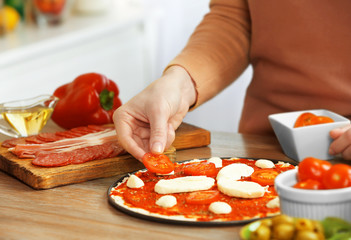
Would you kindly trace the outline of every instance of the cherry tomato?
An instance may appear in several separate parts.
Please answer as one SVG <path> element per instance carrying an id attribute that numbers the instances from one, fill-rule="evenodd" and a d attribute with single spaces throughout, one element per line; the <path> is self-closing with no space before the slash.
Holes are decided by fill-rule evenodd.
<path id="1" fill-rule="evenodd" d="M 260 169 L 255 171 L 254 171 L 251 176 L 251 180 L 264 186 L 269 185 L 274 185 L 274 181 L 276 177 L 279 173 L 274 169 Z"/>
<path id="2" fill-rule="evenodd" d="M 335 164 L 324 174 L 323 179 L 323 183 L 327 189 L 333 189 L 340 188 L 351 187 L 351 166 L 350 166 L 346 164 Z"/>
<path id="3" fill-rule="evenodd" d="M 316 116 L 315 114 L 308 112 L 304 112 L 306 113 L 302 113 L 297 119 L 294 126 L 295 128 L 299 127 L 308 126 L 306 125 L 311 125 L 311 119 Z"/>
<path id="4" fill-rule="evenodd" d="M 217 200 L 219 200 L 218 199 L 220 195 L 219 191 L 215 190 L 204 190 L 206 191 L 201 191 L 191 192 L 186 198 L 186 202 L 189 204 L 209 204 Z"/>
<path id="5" fill-rule="evenodd" d="M 311 179 L 307 179 L 307 180 L 297 182 L 293 187 L 295 188 L 306 189 L 316 190 L 323 189 L 322 183 L 316 180 Z"/>
<path id="6" fill-rule="evenodd" d="M 322 182 L 323 174 L 331 168 L 332 164 L 329 162 L 325 160 L 321 160 L 316 158 L 311 157 L 307 157 L 300 162 L 298 166 L 298 171 L 297 175 L 298 181 L 304 181 L 308 179 L 312 179 L 317 181 Z"/>
<path id="7" fill-rule="evenodd" d="M 326 116 L 316 116 L 311 119 L 311 123 L 312 125 L 317 124 L 330 123 L 335 121 L 331 118 Z"/>
<path id="8" fill-rule="evenodd" d="M 193 163 L 186 166 L 185 166 L 184 170 L 184 174 L 186 175 L 190 175 L 195 176 L 204 175 L 208 177 L 214 177 L 217 175 L 218 171 L 214 163 L 204 161 L 206 162 Z"/>
<path id="9" fill-rule="evenodd" d="M 143 156 L 142 161 L 143 163 L 147 169 L 151 172 L 156 173 L 165 174 L 169 173 L 173 171 L 175 167 L 174 165 L 166 155 L 162 154 L 147 153 Z"/>

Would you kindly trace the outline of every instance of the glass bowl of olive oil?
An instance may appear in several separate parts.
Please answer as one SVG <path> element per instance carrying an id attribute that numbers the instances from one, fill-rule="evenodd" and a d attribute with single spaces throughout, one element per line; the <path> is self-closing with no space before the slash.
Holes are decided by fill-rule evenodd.
<path id="1" fill-rule="evenodd" d="M 3 103 L 0 104 L 0 133 L 13 137 L 25 137 L 38 134 L 46 124 L 50 118 L 53 111 L 58 100 L 58 98 L 54 96 L 50 95 L 43 95 L 32 98 L 9 102 Z"/>

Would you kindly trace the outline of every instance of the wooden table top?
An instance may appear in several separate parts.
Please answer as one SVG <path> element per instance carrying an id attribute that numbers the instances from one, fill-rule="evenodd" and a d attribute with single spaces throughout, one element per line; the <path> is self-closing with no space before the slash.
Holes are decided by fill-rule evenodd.
<path id="1" fill-rule="evenodd" d="M 201 239 L 219 239 L 223 240 L 230 239 L 239 239 L 239 231 L 243 225 L 239 225 L 215 227 L 207 227 L 175 225 L 148 221 L 129 216 L 117 210 L 108 203 L 107 191 L 110 185 L 117 180 L 119 176 L 104 178 L 76 184 L 59 187 L 47 190 L 35 190 L 9 175 L 0 171 L 0 239 L 141 239 L 145 240 L 164 239 L 190 239 L 194 240 Z M 212 143 L 207 147 L 177 151 L 177 161 L 198 158 L 207 158 L 212 156 L 229 157 L 235 156 L 240 157 L 267 158 L 292 161 L 283 154 L 276 138 L 260 136 L 229 133 L 219 133 L 213 132 L 211 138 Z"/>

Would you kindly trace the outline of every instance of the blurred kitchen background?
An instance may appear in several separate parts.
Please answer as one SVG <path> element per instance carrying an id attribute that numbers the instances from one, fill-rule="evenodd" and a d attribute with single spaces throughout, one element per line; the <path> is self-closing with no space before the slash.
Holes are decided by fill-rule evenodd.
<path id="1" fill-rule="evenodd" d="M 89 72 L 97 72 L 105 75 L 119 84 L 121 101 L 126 102 L 151 82 L 160 76 L 165 66 L 181 51 L 195 27 L 209 10 L 209 0 L 54 0 L 0 0 L 0 103 L 32 97 L 43 94 L 52 94 L 56 88 L 73 80 L 78 75 Z M 249 67 L 237 81 L 215 98 L 189 113 L 184 121 L 212 131 L 223 131 L 236 132 L 241 112 L 244 95 L 251 78 L 252 71 Z"/>

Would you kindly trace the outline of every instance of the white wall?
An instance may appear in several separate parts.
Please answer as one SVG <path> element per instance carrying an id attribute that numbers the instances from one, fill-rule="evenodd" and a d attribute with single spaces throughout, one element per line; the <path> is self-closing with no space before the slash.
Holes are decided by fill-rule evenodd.
<path id="1" fill-rule="evenodd" d="M 155 60 L 155 78 L 160 76 L 164 68 L 181 50 L 185 45 L 189 37 L 195 28 L 209 10 L 209 0 L 131 0 L 137 2 L 147 8 L 158 13 L 159 21 L 159 26 L 155 27 L 159 32 L 157 39 L 157 50 Z M 184 121 L 204 128 L 213 131 L 223 131 L 236 132 L 237 130 L 244 96 L 252 75 L 252 69 L 248 68 L 237 81 L 230 86 L 220 94 L 213 99 L 209 101 L 187 115 Z"/>

